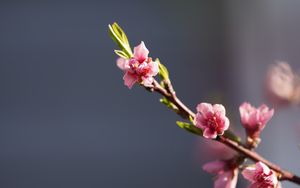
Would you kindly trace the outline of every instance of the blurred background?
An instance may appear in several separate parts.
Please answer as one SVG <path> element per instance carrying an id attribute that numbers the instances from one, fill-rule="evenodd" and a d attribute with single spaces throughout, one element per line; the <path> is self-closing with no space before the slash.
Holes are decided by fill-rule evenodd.
<path id="1" fill-rule="evenodd" d="M 11 188 L 35 188 L 70 187 L 75 188 L 86 187 L 90 188 L 103 187 L 111 188 L 120 187 L 176 187 L 181 188 L 212 187 L 212 176 L 202 171 L 202 164 L 216 159 L 205 155 L 207 151 L 203 145 L 203 140 L 180 129 L 174 122 L 181 119 L 159 103 L 159 95 L 147 93 L 143 88 L 136 86 L 130 91 L 123 84 L 122 73 L 115 65 L 116 56 L 112 51 L 117 47 L 108 36 L 107 25 L 115 21 L 119 23 L 127 33 L 132 46 L 137 45 L 142 39 L 150 51 L 150 56 L 159 58 L 169 69 L 173 83 L 179 97 L 193 110 L 198 103 L 204 101 L 212 103 L 221 102 L 225 105 L 230 116 L 233 129 L 243 134 L 239 121 L 238 106 L 246 100 L 256 106 L 265 103 L 271 105 L 265 96 L 263 88 L 266 72 L 269 66 L 279 60 L 286 61 L 296 70 L 300 70 L 300 18 L 300 0 L 258 0 L 246 1 L 230 0 L 226 1 L 214 0 L 201 1 L 197 0 L 135 1 L 69 1 L 1 0 L 0 5 L 0 187 Z M 299 106 L 288 106 L 276 110 L 275 115 L 262 134 L 263 141 L 258 150 L 263 156 L 292 171 L 300 174 L 300 151 L 298 147 L 300 131 Z M 284 188 L 294 188 L 293 184 L 284 182 Z M 247 187 L 240 180 L 238 187 Z"/>

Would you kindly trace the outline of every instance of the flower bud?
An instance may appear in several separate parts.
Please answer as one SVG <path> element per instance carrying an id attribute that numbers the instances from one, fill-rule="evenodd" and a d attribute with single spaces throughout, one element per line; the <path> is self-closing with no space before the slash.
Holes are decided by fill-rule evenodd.
<path id="1" fill-rule="evenodd" d="M 264 104 L 262 105 L 258 108 L 256 108 L 252 106 L 248 103 L 244 102 L 239 108 L 241 119 L 241 121 L 246 130 L 247 134 L 250 138 L 258 138 L 260 134 L 260 133 L 264 128 L 266 124 L 272 117 L 274 113 L 274 111 L 273 109 L 269 110 L 269 108 L 265 105 Z"/>

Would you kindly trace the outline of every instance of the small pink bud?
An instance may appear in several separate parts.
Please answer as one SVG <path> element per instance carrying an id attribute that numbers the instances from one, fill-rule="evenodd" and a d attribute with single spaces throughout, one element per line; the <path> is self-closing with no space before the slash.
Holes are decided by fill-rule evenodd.
<path id="1" fill-rule="evenodd" d="M 238 169 L 236 168 L 229 168 L 229 167 L 226 162 L 222 161 L 212 161 L 214 162 L 205 163 L 207 164 L 203 165 L 203 170 L 204 170 L 209 173 L 217 175 L 216 176 L 214 183 L 214 188 L 235 188 L 237 183 L 238 171 Z"/>
<path id="2" fill-rule="evenodd" d="M 252 138 L 258 138 L 260 133 L 264 128 L 266 124 L 272 117 L 274 113 L 274 111 L 273 109 L 269 110 L 269 108 L 265 105 L 264 104 L 262 105 L 258 108 L 256 108 L 252 106 L 248 103 L 244 102 L 239 108 L 240 113 L 241 117 L 241 121 L 246 130 L 248 136 Z"/>
<path id="3" fill-rule="evenodd" d="M 252 184 L 251 183 L 250 187 L 272 188 L 276 188 L 280 187 L 280 185 L 274 171 L 270 170 L 268 166 L 261 162 L 258 162 L 254 165 L 256 166 L 250 166 L 246 168 L 242 171 L 242 175 L 243 175 L 245 179 L 249 180 Z"/>
<path id="4" fill-rule="evenodd" d="M 144 43 L 145 42 L 141 42 L 141 44 L 135 47 L 134 50 L 134 54 L 132 58 L 128 59 L 127 59 L 120 57 L 117 61 L 117 65 L 120 69 L 124 71 L 125 73 L 124 78 L 123 76 L 124 84 L 130 89 L 137 82 L 141 83 L 142 84 L 147 87 L 151 86 L 153 82 L 153 77 L 157 75 L 159 71 L 158 63 L 153 61 L 150 57 L 148 57 L 149 52 Z"/>
<path id="5" fill-rule="evenodd" d="M 229 120 L 226 116 L 226 112 L 224 106 L 220 104 L 210 105 L 212 104 L 206 103 L 199 103 L 197 107 L 197 113 L 195 118 L 194 121 L 195 126 L 202 129 L 203 131 L 203 136 L 206 138 L 211 138 L 213 139 L 217 137 L 217 135 L 222 135 L 229 127 Z"/>

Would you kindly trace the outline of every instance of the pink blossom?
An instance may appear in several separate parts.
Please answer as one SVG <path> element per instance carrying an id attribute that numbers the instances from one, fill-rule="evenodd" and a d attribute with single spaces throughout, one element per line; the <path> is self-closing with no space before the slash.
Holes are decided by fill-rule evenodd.
<path id="1" fill-rule="evenodd" d="M 226 162 L 222 161 L 213 161 L 215 162 L 210 162 L 205 164 L 202 168 L 207 172 L 216 175 L 216 178 L 214 182 L 214 188 L 235 188 L 237 183 L 238 171 L 238 169 L 236 168 L 229 168 L 229 167 Z"/>
<path id="2" fill-rule="evenodd" d="M 269 67 L 266 78 L 266 90 L 268 98 L 277 106 L 281 106 L 293 103 L 299 104 L 300 102 L 300 76 L 292 70 L 292 69 L 288 63 L 284 62 L 278 62 L 278 63 Z"/>
<path id="3" fill-rule="evenodd" d="M 224 160 L 232 158 L 237 154 L 236 152 L 227 146 L 219 142 L 211 140 L 205 139 L 203 140 L 200 141 L 202 142 L 197 142 L 197 146 L 195 149 L 195 155 L 197 159 L 205 159 L 207 160 L 213 158 L 220 158 Z"/>
<path id="4" fill-rule="evenodd" d="M 222 135 L 229 127 L 229 120 L 226 116 L 226 112 L 224 106 L 220 104 L 218 104 L 212 105 L 208 103 L 199 103 L 197 107 L 197 112 L 196 116 L 194 120 L 194 125 L 195 123 L 196 127 L 201 128 L 203 131 L 203 136 L 206 138 L 211 138 L 213 139 L 217 137 L 217 135 Z"/>
<path id="5" fill-rule="evenodd" d="M 254 165 L 256 166 L 250 166 L 246 168 L 242 171 L 242 175 L 243 175 L 245 179 L 249 180 L 252 184 L 251 183 L 250 188 L 276 188 L 280 187 L 278 180 L 274 171 L 270 170 L 268 166 L 261 162 L 258 162 Z"/>
<path id="6" fill-rule="evenodd" d="M 158 63 L 154 61 L 149 57 L 148 56 L 149 52 L 145 45 L 143 41 L 139 45 L 134 48 L 134 53 L 132 58 L 128 59 L 127 59 L 120 57 L 117 61 L 117 65 L 120 69 L 124 71 L 125 73 L 124 78 L 123 76 L 124 83 L 128 88 L 132 88 L 133 85 L 137 82 L 141 83 L 142 84 L 147 87 L 151 86 L 153 82 L 153 76 L 155 76 L 159 73 Z"/>
<path id="7" fill-rule="evenodd" d="M 240 113 L 241 117 L 241 121 L 246 130 L 247 133 L 249 137 L 255 138 L 259 137 L 260 132 L 263 130 L 266 124 L 272 117 L 274 113 L 274 111 L 273 109 L 269 110 L 269 108 L 265 105 L 264 104 L 262 105 L 258 108 L 256 108 L 252 106 L 248 103 L 244 102 L 239 108 Z"/>

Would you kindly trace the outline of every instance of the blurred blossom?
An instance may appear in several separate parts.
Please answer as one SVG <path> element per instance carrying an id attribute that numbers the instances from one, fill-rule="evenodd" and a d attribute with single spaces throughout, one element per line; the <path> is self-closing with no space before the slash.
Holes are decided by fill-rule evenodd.
<path id="1" fill-rule="evenodd" d="M 209 173 L 217 175 L 216 176 L 216 178 L 214 180 L 214 188 L 235 188 L 237 183 L 238 173 L 238 169 L 234 167 L 232 169 L 231 166 L 225 161 L 218 160 L 216 161 L 210 162 L 203 165 L 203 170 L 204 170 Z"/>
<path id="2" fill-rule="evenodd" d="M 214 141 L 205 139 L 201 141 L 203 142 L 199 142 L 199 146 L 196 149 L 197 156 L 202 158 L 202 159 L 206 160 L 214 158 L 220 158 L 224 160 L 226 160 L 232 158 L 234 155 L 235 157 L 236 152 L 227 146 L 221 143 Z"/>
<path id="3" fill-rule="evenodd" d="M 292 69 L 288 63 L 282 62 L 280 62 L 275 65 L 272 65 L 268 70 L 266 78 L 266 87 L 267 95 L 270 100 L 274 105 L 279 106 L 285 105 L 293 103 L 299 104 L 300 102 L 300 78 Z"/>
<path id="4" fill-rule="evenodd" d="M 212 104 L 206 103 L 199 103 L 197 107 L 197 112 L 194 124 L 195 123 L 196 127 L 201 128 L 203 131 L 203 136 L 206 138 L 211 138 L 213 139 L 217 137 L 217 135 L 222 135 L 229 127 L 229 120 L 226 116 L 226 112 L 224 106 L 220 104 L 210 105 Z"/>

